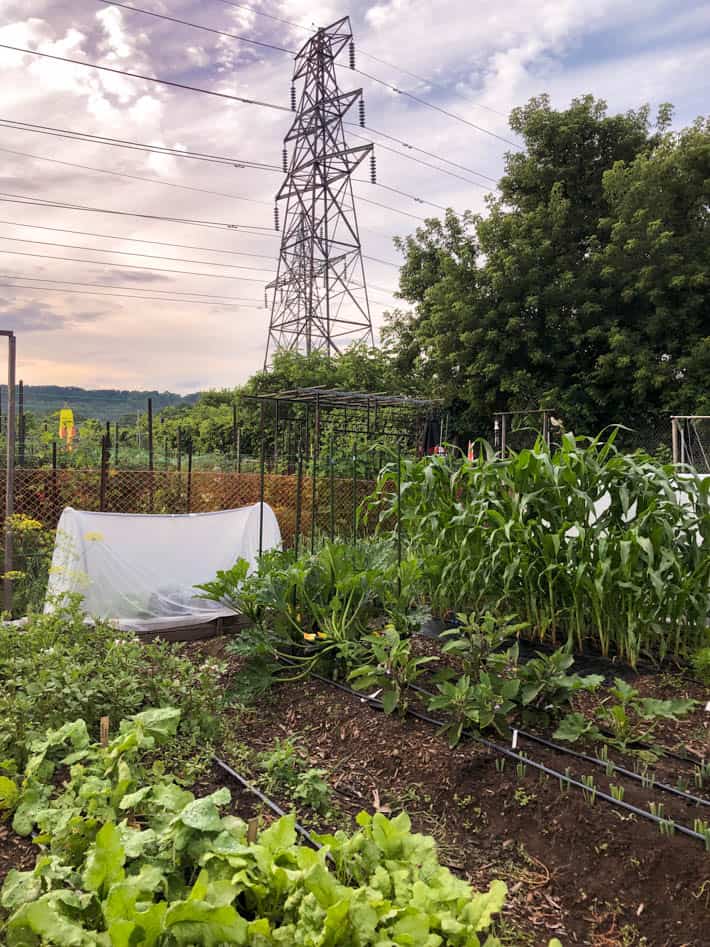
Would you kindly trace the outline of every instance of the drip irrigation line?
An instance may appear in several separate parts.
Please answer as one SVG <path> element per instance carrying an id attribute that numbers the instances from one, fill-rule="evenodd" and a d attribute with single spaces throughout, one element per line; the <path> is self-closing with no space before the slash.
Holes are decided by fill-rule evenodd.
<path id="1" fill-rule="evenodd" d="M 587 754 L 581 753 L 525 731 L 517 729 L 519 736 L 555 751 L 585 761 L 602 768 L 613 768 L 614 772 L 636 781 L 649 788 L 656 788 L 683 799 L 691 803 L 710 807 L 710 800 L 700 797 L 656 780 L 655 778 L 643 776 L 615 763 L 611 760 L 605 761 Z"/>
<path id="2" fill-rule="evenodd" d="M 287 813 L 267 796 L 252 784 L 245 779 L 224 761 L 217 756 L 213 756 L 213 762 L 238 783 L 241 787 L 255 796 L 275 814 L 279 817 L 284 817 Z M 316 850 L 323 848 L 297 820 L 295 826 L 296 831 L 301 835 L 308 844 Z"/>
<path id="3" fill-rule="evenodd" d="M 588 793 L 593 792 L 595 796 L 612 805 L 623 809 L 658 825 L 668 825 L 671 820 L 661 818 L 630 803 L 619 800 L 601 790 L 590 787 L 568 775 L 557 771 L 470 731 L 464 731 L 464 735 L 470 740 L 514 761 L 531 767 L 569 785 Z M 346 686 L 329 680 L 321 675 L 311 672 L 310 677 L 335 687 L 380 710 L 384 709 L 382 702 L 375 697 L 365 696 Z M 447 723 L 407 707 L 405 714 L 441 729 Z M 707 841 L 704 835 L 681 824 L 673 823 L 675 830 L 706 845 Z"/>
<path id="4" fill-rule="evenodd" d="M 46 58 L 51 60 L 98 70 L 181 89 L 246 104 L 253 105 L 283 112 L 291 113 L 291 109 L 285 106 L 207 89 L 157 77 L 141 74 L 80 60 L 7 44 L 0 43 L 0 48 L 24 54 Z"/>

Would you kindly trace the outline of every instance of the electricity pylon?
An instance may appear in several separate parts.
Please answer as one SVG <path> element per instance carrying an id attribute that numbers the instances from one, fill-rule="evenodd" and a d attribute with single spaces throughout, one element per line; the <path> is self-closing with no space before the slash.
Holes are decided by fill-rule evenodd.
<path id="1" fill-rule="evenodd" d="M 266 287 L 273 292 L 265 364 L 276 349 L 335 354 L 352 341 L 365 339 L 374 344 L 372 326 L 351 177 L 360 164 L 370 155 L 370 174 L 374 182 L 375 162 L 371 144 L 348 148 L 343 121 L 356 102 L 360 103 L 360 125 L 365 125 L 361 89 L 340 93 L 336 76 L 335 59 L 350 45 L 350 66 L 354 69 L 354 52 L 349 17 L 345 17 L 327 27 L 319 29 L 295 56 L 293 83 L 303 79 L 303 89 L 297 109 L 295 89 L 292 85 L 291 104 L 297 115 L 284 141 L 284 169 L 286 176 L 276 198 L 275 222 L 278 230 L 279 204 L 285 202 L 281 245 L 276 278 Z"/>

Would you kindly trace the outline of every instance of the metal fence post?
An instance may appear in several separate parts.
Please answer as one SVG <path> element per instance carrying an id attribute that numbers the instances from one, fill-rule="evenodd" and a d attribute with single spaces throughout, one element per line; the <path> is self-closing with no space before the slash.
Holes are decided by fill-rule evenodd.
<path id="1" fill-rule="evenodd" d="M 316 393 L 315 416 L 315 428 L 313 440 L 312 481 L 311 525 L 311 554 L 315 552 L 316 527 L 318 498 L 317 481 L 318 460 L 320 441 L 320 410 L 319 395 Z"/>
<path id="2" fill-rule="evenodd" d="M 264 550 L 264 488 L 266 461 L 266 447 L 263 428 L 262 427 L 261 438 L 261 455 L 259 459 L 259 557 L 261 560 L 261 555 Z"/>
<path id="3" fill-rule="evenodd" d="M 25 466 L 25 425 L 24 402 L 24 385 L 22 380 L 19 381 L 18 404 L 18 430 L 19 440 L 18 463 L 21 468 Z"/>
<path id="4" fill-rule="evenodd" d="M 333 454 L 334 445 L 332 435 L 329 444 L 329 470 L 330 516 L 330 538 L 333 543 L 335 536 L 335 485 L 334 468 L 335 462 Z"/>
<path id="5" fill-rule="evenodd" d="M 398 595 L 401 595 L 401 572 L 402 550 L 402 528 L 401 505 L 401 442 L 398 437 L 397 444 L 397 563 L 398 573 L 397 577 Z"/>
<path id="6" fill-rule="evenodd" d="M 680 452 L 678 421 L 676 417 L 672 417 L 671 420 L 672 442 L 672 452 L 673 464 L 676 465 L 680 462 L 679 456 Z"/>
<path id="7" fill-rule="evenodd" d="M 152 398 L 148 398 L 147 409 L 148 443 L 148 457 L 149 479 L 149 512 L 153 513 L 154 505 L 154 475 L 153 477 L 154 468 L 153 407 Z"/>
<path id="8" fill-rule="evenodd" d="M 193 456 L 193 447 L 192 438 L 190 438 L 188 442 L 187 451 L 188 468 L 187 477 L 187 512 L 191 513 L 192 489 L 192 478 Z"/>
<path id="9" fill-rule="evenodd" d="M 302 492 L 303 470 L 303 453 L 302 432 L 299 425 L 298 433 L 297 456 L 297 474 L 296 497 L 295 536 L 295 552 L 297 558 L 299 554 L 302 511 Z"/>
<path id="10" fill-rule="evenodd" d="M 107 438 L 103 435 L 101 441 L 101 455 L 100 478 L 99 509 L 103 513 L 106 509 L 108 472 L 109 452 Z"/>
<path id="11" fill-rule="evenodd" d="M 16 340 L 13 331 L 4 331 L 0 334 L 8 336 L 8 385 L 7 428 L 6 491 L 4 551 L 4 570 L 6 575 L 13 571 L 13 535 L 9 524 L 14 513 L 15 487 L 15 385 L 16 363 Z M 13 587 L 11 578 L 5 578 L 3 585 L 4 610 L 10 614 L 12 610 Z"/>
<path id="12" fill-rule="evenodd" d="M 352 467 L 352 516 L 353 538 L 353 543 L 357 543 L 357 442 L 353 440 Z"/>

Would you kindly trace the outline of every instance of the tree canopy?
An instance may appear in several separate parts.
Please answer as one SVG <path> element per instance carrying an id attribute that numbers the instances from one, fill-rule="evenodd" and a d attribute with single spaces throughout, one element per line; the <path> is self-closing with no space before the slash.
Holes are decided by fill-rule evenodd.
<path id="1" fill-rule="evenodd" d="M 672 412 L 707 411 L 708 400 L 705 369 L 710 365 L 710 232 L 710 121 L 700 120 L 682 132 L 669 132 L 670 106 L 662 107 L 652 127 L 648 108 L 610 116 L 605 103 L 590 96 L 574 100 L 568 109 L 556 112 L 545 95 L 512 112 L 510 126 L 524 138 L 524 151 L 508 154 L 498 196 L 490 198 L 486 215 L 447 213 L 443 220 L 432 220 L 399 245 L 404 255 L 400 294 L 414 309 L 392 315 L 385 337 L 400 365 L 429 378 L 433 391 L 446 397 L 462 430 L 487 430 L 493 411 L 550 407 L 561 413 L 567 425 L 588 434 L 616 421 L 638 428 L 651 428 Z"/>

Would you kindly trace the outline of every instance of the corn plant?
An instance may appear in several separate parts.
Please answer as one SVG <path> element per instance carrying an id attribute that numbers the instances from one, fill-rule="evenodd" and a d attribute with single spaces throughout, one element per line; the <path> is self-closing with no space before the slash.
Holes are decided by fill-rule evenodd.
<path id="1" fill-rule="evenodd" d="M 383 469 L 369 507 L 378 511 L 383 530 L 400 518 L 403 536 L 422 565 L 422 588 L 436 614 L 452 611 L 517 615 L 538 639 L 578 646 L 592 644 L 604 654 L 617 654 L 634 665 L 643 653 L 659 659 L 684 655 L 703 644 L 710 603 L 710 481 L 660 464 L 644 453 L 624 454 L 615 449 L 615 430 L 608 438 L 578 438 L 566 433 L 559 448 L 551 450 L 540 438 L 534 448 L 497 459 L 488 445 L 482 445 L 473 463 L 451 456 L 402 461 L 400 491 L 395 490 L 397 472 L 391 465 Z"/>

